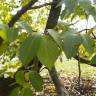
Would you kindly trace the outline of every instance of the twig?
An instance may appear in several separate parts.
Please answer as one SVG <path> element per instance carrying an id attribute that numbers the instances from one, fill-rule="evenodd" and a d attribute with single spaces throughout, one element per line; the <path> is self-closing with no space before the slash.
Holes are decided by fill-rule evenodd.
<path id="1" fill-rule="evenodd" d="M 80 57 L 80 56 L 77 55 L 73 57 L 75 58 L 75 59 L 80 61 L 80 62 L 89 64 L 90 66 L 89 62 L 90 64 L 90 60 L 88 60 L 85 58 Z"/>
<path id="2" fill-rule="evenodd" d="M 78 69 L 79 75 L 78 79 L 79 91 L 81 94 L 81 85 L 80 87 L 81 83 L 80 85 L 81 81 L 81 70 L 80 61 L 80 57 L 78 60 Z M 78 56 L 81 57 L 79 55 L 80 53 L 78 51 Z"/>
<path id="3" fill-rule="evenodd" d="M 77 55 L 73 57 L 76 58 L 74 59 L 81 61 L 79 62 L 84 63 L 91 66 L 96 67 L 96 64 L 92 64 L 90 63 L 91 61 L 85 58 L 80 57 L 80 56 Z"/>
<path id="4" fill-rule="evenodd" d="M 79 22 L 79 20 L 77 20 L 77 21 L 68 25 L 69 26 L 75 25 L 75 24 Z"/>
<path id="5" fill-rule="evenodd" d="M 77 32 L 80 33 L 87 30 L 87 31 L 91 29 L 84 29 Z"/>
<path id="6" fill-rule="evenodd" d="M 45 69 L 49 70 L 48 69 L 48 68 L 44 66 L 42 69 L 40 69 L 39 73 L 43 71 Z"/>
<path id="7" fill-rule="evenodd" d="M 28 4 L 23 7 L 22 8 L 21 10 L 17 12 L 17 14 L 13 16 L 13 17 L 8 24 L 9 27 L 12 27 L 19 19 L 25 12 L 31 8 L 31 6 L 35 4 L 38 0 L 31 0 Z"/>
<path id="8" fill-rule="evenodd" d="M 87 28 L 88 24 L 88 20 L 87 18 L 86 30 L 86 34 L 88 32 Z"/>
<path id="9" fill-rule="evenodd" d="M 96 37 L 94 33 L 92 31 L 92 36 L 93 36 L 95 40 L 96 38 Z"/>
<path id="10" fill-rule="evenodd" d="M 47 3 L 37 6 L 32 7 L 28 10 L 34 9 L 37 9 L 48 6 L 49 5 L 53 5 L 57 3 L 58 2 L 49 2 L 51 3 Z"/>

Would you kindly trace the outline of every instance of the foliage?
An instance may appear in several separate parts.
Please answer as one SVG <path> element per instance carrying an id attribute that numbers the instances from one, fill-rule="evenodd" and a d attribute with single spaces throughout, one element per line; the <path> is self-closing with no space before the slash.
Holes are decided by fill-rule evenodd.
<path id="1" fill-rule="evenodd" d="M 20 85 L 12 91 L 11 96 L 15 96 L 14 91 L 17 95 L 24 96 L 32 96 L 32 89 L 34 89 L 37 91 L 41 91 L 42 89 L 43 81 L 39 73 L 37 73 L 37 70 L 33 70 L 35 65 L 39 62 L 32 62 L 32 60 L 36 59 L 46 67 L 50 70 L 52 70 L 51 69 L 62 52 L 64 52 L 67 58 L 69 59 L 74 58 L 79 52 L 81 57 L 82 51 L 87 52 L 89 57 L 87 59 L 91 58 L 92 56 L 91 63 L 92 63 L 96 64 L 95 56 L 93 58 L 92 55 L 96 53 L 95 49 L 96 45 L 96 38 L 94 32 L 95 32 L 95 28 L 94 27 L 90 29 L 89 30 L 90 34 L 86 30 L 82 30 L 79 32 L 75 27 L 70 24 L 74 19 L 78 19 L 79 17 L 79 20 L 84 19 L 88 20 L 90 16 L 91 15 L 94 19 L 95 22 L 96 20 L 96 8 L 94 3 L 93 3 L 89 0 L 62 0 L 57 6 L 65 5 L 65 7 L 62 11 L 60 17 L 62 22 L 57 24 L 56 28 L 52 29 L 44 30 L 45 26 L 46 26 L 47 16 L 49 12 L 50 8 L 51 7 L 46 8 L 36 9 L 26 12 L 14 26 L 10 28 L 6 23 L 10 21 L 12 16 L 12 12 L 16 12 L 15 9 L 21 9 L 22 6 L 26 5 L 29 0 L 23 1 L 25 0 L 20 1 L 10 0 L 9 4 L 7 0 L 1 1 L 0 1 L 0 14 L 1 21 L 0 28 L 0 55 L 5 57 L 8 56 L 8 61 L 4 61 L 4 58 L 1 61 L 3 60 L 4 62 L 0 62 L 2 64 L 7 62 L 8 64 L 4 64 L 7 66 L 11 66 L 12 67 L 13 65 L 9 64 L 10 62 L 13 63 L 12 61 L 15 57 L 19 58 L 18 60 L 14 62 L 14 66 L 16 68 L 15 73 L 14 71 L 15 75 L 16 83 Z M 10 75 L 10 71 L 8 74 L 8 67 L 6 68 L 5 69 L 3 65 L 3 69 L 1 73 L 1 74 L 5 74 L 5 72 L 6 72 L 8 76 L 14 76 L 12 75 L 14 74 Z M 26 80 L 25 76 L 27 73 L 27 80 Z M 41 3 L 37 3 L 35 6 L 40 4 Z M 82 50 L 81 46 L 83 46 Z M 83 54 L 83 56 L 85 55 L 87 54 Z"/>

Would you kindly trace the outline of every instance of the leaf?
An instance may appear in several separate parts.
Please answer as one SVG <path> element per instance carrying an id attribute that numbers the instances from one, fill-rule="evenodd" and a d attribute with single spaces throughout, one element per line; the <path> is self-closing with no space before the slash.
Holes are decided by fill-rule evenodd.
<path id="1" fill-rule="evenodd" d="M 93 5 L 92 7 L 92 0 L 79 0 L 79 3 L 82 8 L 86 11 L 87 15 L 92 15 L 95 21 L 96 21 L 96 9 Z M 86 7 L 85 5 L 86 3 Z"/>
<path id="2" fill-rule="evenodd" d="M 22 21 L 21 22 L 17 22 L 17 23 L 21 28 L 25 29 L 28 33 L 32 33 L 32 29 L 30 25 L 29 27 L 29 24 L 25 23 L 27 22 Z"/>
<path id="3" fill-rule="evenodd" d="M 81 6 L 85 9 L 89 8 L 91 3 L 91 0 L 78 0 L 80 5 Z M 85 5 L 86 3 L 86 7 Z"/>
<path id="4" fill-rule="evenodd" d="M 93 52 L 94 47 L 93 49 L 93 47 L 94 43 L 92 39 L 89 35 L 82 35 L 82 43 L 84 46 L 86 50 L 87 51 L 92 54 Z"/>
<path id="5" fill-rule="evenodd" d="M 69 59 L 77 54 L 79 46 L 81 43 L 82 42 L 81 35 L 76 33 L 73 31 L 68 31 L 70 32 L 66 32 L 62 35 L 61 39 L 62 38 L 64 46 L 64 50 L 65 54 L 67 57 Z"/>
<path id="6" fill-rule="evenodd" d="M 0 47 L 2 45 L 3 41 L 4 41 L 2 37 L 0 37 Z"/>
<path id="7" fill-rule="evenodd" d="M 51 69 L 58 57 L 60 53 L 60 48 L 59 50 L 57 43 L 49 36 L 47 35 L 45 36 L 46 35 L 42 36 L 40 47 L 38 51 L 38 55 L 37 55 L 39 60 L 40 60 L 41 63 L 50 69 Z"/>
<path id="8" fill-rule="evenodd" d="M 87 12 L 90 13 L 90 9 L 91 11 L 92 9 L 91 3 L 92 4 L 90 0 L 79 0 L 79 3 L 82 8 Z M 86 5 L 85 6 L 85 4 L 86 4 Z"/>
<path id="9" fill-rule="evenodd" d="M 20 89 L 21 88 L 18 87 L 14 88 L 11 92 L 9 96 L 19 96 L 19 93 Z"/>
<path id="10" fill-rule="evenodd" d="M 29 88 L 26 87 L 22 89 L 21 92 L 21 96 L 33 96 L 32 90 Z"/>
<path id="11" fill-rule="evenodd" d="M 1 30 L 0 31 L 0 38 L 4 39 L 3 40 L 7 41 L 7 35 L 5 31 Z"/>
<path id="12" fill-rule="evenodd" d="M 78 2 L 78 0 L 64 0 L 65 5 L 66 7 L 70 12 L 73 11 L 73 10 L 77 4 Z"/>
<path id="13" fill-rule="evenodd" d="M 4 40 L 0 46 L 0 55 L 4 53 L 8 47 L 9 46 L 8 42 L 4 42 Z"/>
<path id="14" fill-rule="evenodd" d="M 6 41 L 7 41 L 7 32 L 9 29 L 9 27 L 5 24 L 0 24 L 0 37 Z"/>
<path id="15" fill-rule="evenodd" d="M 60 6 L 63 6 L 61 5 L 65 2 L 62 0 L 57 4 L 56 8 Z"/>
<path id="16" fill-rule="evenodd" d="M 58 34 L 55 30 L 51 29 L 48 29 L 48 32 L 49 34 L 59 46 L 62 50 L 62 43 L 59 33 Z"/>
<path id="17" fill-rule="evenodd" d="M 17 38 L 18 34 L 18 29 L 13 27 L 11 28 L 7 31 L 7 37 L 9 42 L 12 42 Z"/>
<path id="18" fill-rule="evenodd" d="M 28 64 L 33 58 L 34 57 L 36 56 L 40 43 L 41 35 L 39 34 L 34 34 L 33 36 L 29 36 L 22 44 L 19 51 L 19 57 L 22 63 L 24 64 Z"/>
<path id="19" fill-rule="evenodd" d="M 75 7 L 74 12 L 72 19 L 73 19 L 77 16 L 81 17 L 79 18 L 81 19 L 86 17 L 86 14 L 84 9 L 79 5 Z"/>
<path id="20" fill-rule="evenodd" d="M 24 71 L 18 71 L 15 76 L 16 82 L 17 83 L 21 85 L 23 85 L 25 82 L 25 76 Z"/>
<path id="21" fill-rule="evenodd" d="M 91 64 L 94 65 L 92 64 L 96 65 L 96 55 L 94 55 L 91 60 Z"/>
<path id="22" fill-rule="evenodd" d="M 78 3 L 78 0 L 63 0 L 65 5 L 65 9 L 63 10 L 61 15 L 61 19 L 66 18 L 68 18 L 74 10 Z"/>
<path id="23" fill-rule="evenodd" d="M 29 80 L 34 88 L 35 88 L 36 91 L 42 91 L 43 87 L 43 79 L 42 78 L 38 73 L 34 71 L 30 71 L 29 74 Z"/>

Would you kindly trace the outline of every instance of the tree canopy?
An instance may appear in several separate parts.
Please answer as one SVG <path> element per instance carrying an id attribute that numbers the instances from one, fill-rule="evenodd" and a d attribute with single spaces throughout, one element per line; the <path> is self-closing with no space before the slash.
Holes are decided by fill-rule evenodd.
<path id="1" fill-rule="evenodd" d="M 16 85 L 9 95 L 7 96 L 32 96 L 32 90 L 41 91 L 43 88 L 43 80 L 39 73 L 41 66 L 43 65 L 48 69 L 52 79 L 55 85 L 55 87 L 57 87 L 59 83 L 56 86 L 56 82 L 54 82 L 54 72 L 56 71 L 54 65 L 59 56 L 63 53 L 64 53 L 68 60 L 72 59 L 73 58 L 77 60 L 79 61 L 77 62 L 88 64 L 88 65 L 96 67 L 96 36 L 95 32 L 96 30 L 96 26 L 92 26 L 91 28 L 88 28 L 88 23 L 89 18 L 93 18 L 95 23 L 96 21 L 96 4 L 95 0 L 91 1 L 91 0 L 41 0 L 1 0 L 0 3 L 0 56 L 0 61 L 2 69 L 0 70 L 1 74 L 0 73 L 1 78 L 7 77 L 11 77 L 15 81 Z M 86 20 L 87 24 L 86 24 L 84 29 L 79 30 L 75 25 L 82 20 Z M 64 90 L 64 94 L 59 96 L 64 96 L 65 93 L 68 95 L 65 91 L 65 88 Z M 58 88 L 56 88 L 59 94 Z M 12 83 L 14 86 L 13 82 Z"/>

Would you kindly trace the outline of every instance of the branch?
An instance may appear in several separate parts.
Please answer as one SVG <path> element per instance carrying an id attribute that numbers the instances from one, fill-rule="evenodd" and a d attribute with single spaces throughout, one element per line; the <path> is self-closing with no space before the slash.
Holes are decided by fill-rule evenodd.
<path id="1" fill-rule="evenodd" d="M 81 95 L 81 85 L 80 87 L 81 83 L 81 67 L 80 63 L 80 59 L 79 57 L 78 64 L 78 68 L 79 74 L 78 79 L 79 91 Z M 78 51 L 78 55 L 80 58 L 80 53 Z"/>
<path id="2" fill-rule="evenodd" d="M 67 26 L 71 26 L 74 25 L 80 21 L 78 19 L 76 22 L 72 23 L 71 23 Z"/>
<path id="3" fill-rule="evenodd" d="M 52 0 L 54 1 L 52 2 L 57 1 L 56 5 L 55 3 L 54 6 L 51 5 L 50 13 L 49 14 L 45 29 L 44 33 L 47 34 L 47 30 L 46 32 L 47 29 L 52 29 L 57 25 L 61 10 L 61 6 L 57 7 L 56 7 L 61 0 Z M 57 74 L 57 72 L 55 66 L 53 66 L 51 70 L 49 70 L 50 75 L 53 82 L 55 86 L 56 90 L 58 94 L 58 96 L 69 96 L 69 95 L 64 85 L 61 84 L 63 83 L 61 83 Z"/>
<path id="4" fill-rule="evenodd" d="M 89 29 L 84 29 L 77 32 L 80 33 L 87 30 L 91 30 Z"/>
<path id="5" fill-rule="evenodd" d="M 91 64 L 91 61 L 85 58 L 79 57 L 81 56 L 76 55 L 74 58 L 77 60 L 78 60 L 82 63 L 84 63 L 91 66 L 96 67 L 96 64 Z"/>
<path id="6" fill-rule="evenodd" d="M 34 9 L 37 9 L 48 6 L 49 5 L 53 5 L 57 3 L 56 1 L 54 2 L 47 3 L 37 6 L 32 7 L 28 10 Z"/>
<path id="7" fill-rule="evenodd" d="M 60 14 L 61 10 L 61 6 L 57 7 L 56 8 L 57 4 L 62 0 L 54 0 L 52 1 L 57 3 L 53 5 L 55 6 L 51 6 L 51 8 L 47 22 L 45 30 L 45 34 L 46 33 L 46 29 L 53 29 L 57 24 Z"/>
<path id="8" fill-rule="evenodd" d="M 96 38 L 96 37 L 94 33 L 92 31 L 92 35 L 95 40 Z"/>
<path id="9" fill-rule="evenodd" d="M 90 61 L 84 58 L 80 57 L 77 55 L 74 57 L 77 61 L 78 59 L 80 62 L 89 64 L 90 62 Z"/>
<path id="10" fill-rule="evenodd" d="M 13 17 L 8 24 L 9 27 L 12 27 L 19 19 L 26 11 L 30 9 L 32 5 L 36 3 L 38 0 L 31 0 L 28 4 L 23 7 L 22 8 L 21 10 L 17 12 L 17 14 L 13 16 Z"/>

